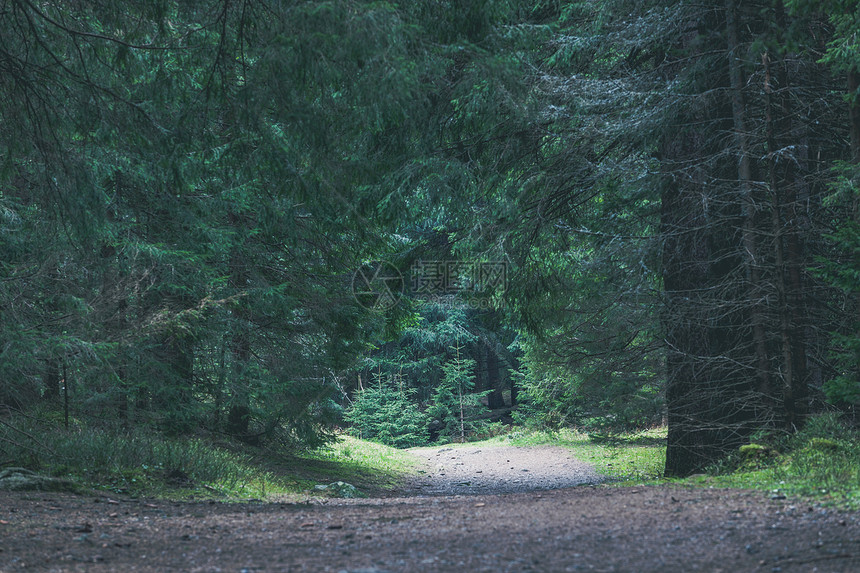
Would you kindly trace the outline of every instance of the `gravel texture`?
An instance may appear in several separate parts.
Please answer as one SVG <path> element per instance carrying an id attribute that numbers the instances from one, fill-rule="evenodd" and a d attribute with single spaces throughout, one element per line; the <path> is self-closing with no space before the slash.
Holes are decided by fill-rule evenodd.
<path id="1" fill-rule="evenodd" d="M 409 451 L 425 462 L 422 476 L 404 494 L 414 495 L 499 494 L 556 489 L 601 483 L 604 479 L 589 465 L 575 459 L 564 448 L 551 446 L 528 447 L 506 446 L 462 447 L 418 448 Z"/>

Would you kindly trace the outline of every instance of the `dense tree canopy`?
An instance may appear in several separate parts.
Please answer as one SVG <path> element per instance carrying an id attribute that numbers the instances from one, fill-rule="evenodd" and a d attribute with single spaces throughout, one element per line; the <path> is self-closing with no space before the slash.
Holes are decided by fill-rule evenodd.
<path id="1" fill-rule="evenodd" d="M 860 50 L 856 44 L 860 4 L 853 1 L 560 2 L 546 1 L 207 1 L 107 2 L 0 0 L 0 405 L 43 415 L 64 407 L 75 418 L 125 427 L 146 424 L 170 433 L 218 432 L 253 442 L 277 440 L 298 446 L 316 445 L 345 422 L 401 446 L 443 436 L 460 439 L 487 420 L 616 428 L 669 424 L 667 474 L 696 472 L 762 431 L 800 429 L 809 413 L 827 407 L 852 409 L 860 399 L 857 165 L 860 161 Z M 366 304 L 380 286 L 397 296 L 383 305 Z M 404 414 L 401 434 L 394 430 L 383 410 Z M 384 267 L 394 269 L 389 277 L 355 272 Z M 357 275 L 370 290 L 356 297 Z"/>

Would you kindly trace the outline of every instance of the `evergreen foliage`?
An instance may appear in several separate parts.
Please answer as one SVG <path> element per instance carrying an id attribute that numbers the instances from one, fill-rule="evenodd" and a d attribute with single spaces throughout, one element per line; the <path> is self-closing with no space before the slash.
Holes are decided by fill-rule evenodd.
<path id="1" fill-rule="evenodd" d="M 831 378 L 824 382 L 823 391 L 832 403 L 842 406 L 856 406 L 860 401 L 860 323 L 857 316 L 860 309 L 860 267 L 857 262 L 860 251 L 860 228 L 857 177 L 860 172 L 860 77 L 860 48 L 856 41 L 856 32 L 860 23 L 860 3 L 852 0 L 827 2 L 819 4 L 794 0 L 786 3 L 794 15 L 806 18 L 826 15 L 832 28 L 832 35 L 821 62 L 829 66 L 835 73 L 848 75 L 845 96 L 848 107 L 850 158 L 834 162 L 828 195 L 824 199 L 824 204 L 832 210 L 835 223 L 828 234 L 830 249 L 820 256 L 817 275 L 841 291 L 842 296 L 833 300 L 842 312 L 832 323 L 832 337 L 830 349 L 834 371 Z"/>
<path id="2" fill-rule="evenodd" d="M 347 418 L 361 434 L 400 445 L 423 442 L 428 418 L 435 419 L 444 438 L 463 440 L 488 408 L 501 417 L 517 406 L 519 385 L 526 389 L 520 414 L 556 424 L 632 430 L 668 421 L 667 474 L 685 475 L 708 466 L 764 430 L 796 431 L 829 400 L 850 413 L 860 397 L 857 165 L 860 161 L 860 52 L 855 38 L 860 4 L 854 0 L 761 0 L 546 2 L 387 2 L 344 0 L 273 3 L 223 0 L 96 3 L 6 0 L 0 8 L 0 407 L 131 429 L 142 424 L 179 437 L 205 430 L 251 442 L 276 441 L 298 449 L 330 440 L 342 407 L 354 396 Z M 351 291 L 356 270 L 384 259 L 407 275 L 416 261 L 505 262 L 508 281 L 482 292 L 484 308 L 469 308 L 467 297 L 448 296 L 429 302 L 411 294 L 381 312 Z M 386 380 L 361 390 L 372 371 Z"/>
<path id="3" fill-rule="evenodd" d="M 458 340 L 451 348 L 451 357 L 443 366 L 444 376 L 442 382 L 435 388 L 432 407 L 427 411 L 430 417 L 440 422 L 439 437 L 451 441 L 465 442 L 466 436 L 476 430 L 481 423 L 473 418 L 483 408 L 480 402 L 481 394 L 472 392 L 475 381 L 474 369 L 477 361 L 464 355 L 462 344 Z"/>
<path id="4" fill-rule="evenodd" d="M 393 447 L 404 448 L 424 445 L 429 441 L 427 416 L 419 411 L 414 401 L 410 400 L 410 395 L 414 393 L 396 385 L 391 380 L 385 381 L 380 373 L 376 384 L 360 390 L 354 396 L 352 405 L 345 414 L 345 419 L 351 423 L 351 431 L 360 438 L 379 442 Z"/>
<path id="5" fill-rule="evenodd" d="M 3 327 L 0 338 L 3 404 L 22 408 L 43 396 L 54 401 L 67 389 L 74 410 L 120 424 L 152 423 L 174 434 L 205 427 L 254 441 L 268 437 L 308 446 L 326 438 L 334 413 L 327 405 L 343 373 L 387 324 L 359 305 L 348 289 L 348 278 L 363 261 L 388 253 L 392 241 L 379 227 L 392 216 L 377 210 L 383 199 L 397 196 L 396 171 L 421 149 L 426 111 L 417 93 L 431 90 L 444 70 L 417 37 L 410 14 L 387 4 L 342 2 L 267 5 L 219 1 L 100 7 L 60 1 L 39 4 L 14 1 L 1 11 L 3 81 L 0 85 L 3 167 L 0 193 Z"/>

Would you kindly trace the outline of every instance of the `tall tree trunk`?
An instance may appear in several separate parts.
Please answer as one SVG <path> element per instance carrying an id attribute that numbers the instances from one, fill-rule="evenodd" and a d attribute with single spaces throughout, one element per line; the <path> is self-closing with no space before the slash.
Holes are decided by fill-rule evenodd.
<path id="1" fill-rule="evenodd" d="M 739 53 L 740 47 L 735 0 L 725 0 L 726 28 L 727 33 L 732 116 L 738 155 L 737 173 L 743 214 L 742 238 L 745 261 L 746 288 L 753 334 L 756 370 L 759 395 L 765 397 L 773 394 L 767 346 L 764 314 L 759 301 L 765 300 L 762 287 L 761 270 L 756 235 L 757 229 L 756 204 L 753 192 L 753 180 L 749 138 L 749 132 L 743 90 L 745 83 L 743 68 Z"/>
<path id="2" fill-rule="evenodd" d="M 665 472 L 667 476 L 685 476 L 702 470 L 742 444 L 763 411 L 755 396 L 770 392 L 769 365 L 763 316 L 754 303 L 761 281 L 756 233 L 757 220 L 752 186 L 753 177 L 742 95 L 743 73 L 736 59 L 738 39 L 733 2 L 725 2 L 727 15 L 714 10 L 710 17 L 722 16 L 726 20 L 709 22 L 710 28 L 717 26 L 728 30 L 728 86 L 719 74 L 699 80 L 700 93 L 729 93 L 728 102 L 703 101 L 681 111 L 686 115 L 666 132 L 657 159 L 662 163 L 665 175 L 661 198 L 663 306 L 662 319 L 666 352 L 666 416 L 668 432 Z M 713 125 L 719 131 L 734 131 L 738 162 L 728 165 L 721 157 L 725 156 L 725 142 L 714 137 Z M 693 57 L 701 45 L 692 34 L 690 38 Z"/>
<path id="3" fill-rule="evenodd" d="M 250 360 L 251 353 L 249 336 L 244 332 L 239 332 L 233 338 L 232 350 L 235 366 L 233 374 L 234 378 L 231 384 L 231 392 L 229 408 L 227 416 L 227 429 L 229 433 L 239 437 L 247 437 L 250 423 L 250 397 L 245 383 L 244 376 Z"/>
<path id="4" fill-rule="evenodd" d="M 803 328 L 803 305 L 804 282 L 801 269 L 803 265 L 796 192 L 797 175 L 793 160 L 781 157 L 783 148 L 788 148 L 788 142 L 783 143 L 791 133 L 791 105 L 788 96 L 788 77 L 785 61 L 781 62 L 775 75 L 769 54 L 765 53 L 761 59 L 765 69 L 766 137 L 769 161 L 769 180 L 772 202 L 772 230 L 776 271 L 774 280 L 777 291 L 782 367 L 784 424 L 790 430 L 802 427 L 808 410 L 808 370 L 806 366 L 806 343 Z M 781 1 L 776 5 L 776 19 L 778 23 L 783 21 Z"/>
<path id="5" fill-rule="evenodd" d="M 849 117 L 850 139 L 851 162 L 855 165 L 860 165 L 860 71 L 856 66 L 852 66 L 848 73 L 848 84 L 847 86 L 849 98 Z M 860 216 L 855 209 L 855 218 Z"/>
<path id="6" fill-rule="evenodd" d="M 700 361 L 710 353 L 707 347 L 709 336 L 706 321 L 698 320 L 699 309 L 691 294 L 700 291 L 707 283 L 706 261 L 710 258 L 703 219 L 696 210 L 697 194 L 673 182 L 668 183 L 662 194 L 661 233 L 663 238 L 664 332 L 666 351 L 666 392 L 668 433 L 665 472 L 666 476 L 685 476 L 693 473 L 711 461 L 713 454 L 707 421 L 703 418 L 702 393 L 706 386 L 706 372 L 708 365 Z"/>
<path id="7" fill-rule="evenodd" d="M 212 392 L 214 404 L 213 405 L 214 410 L 213 415 L 213 427 L 217 429 L 221 429 L 221 424 L 224 394 L 226 384 L 227 372 L 227 363 L 226 359 L 227 341 L 222 339 L 220 342 L 220 352 L 218 370 L 218 374 L 215 383 L 215 387 Z"/>
<path id="8" fill-rule="evenodd" d="M 126 343 L 123 342 L 128 329 L 127 318 L 128 302 L 117 271 L 119 264 L 115 247 L 109 244 L 103 244 L 100 251 L 105 267 L 102 279 L 102 295 L 105 299 L 105 304 L 110 310 L 105 324 L 108 335 L 112 342 L 116 343 L 117 355 L 113 367 L 116 383 L 116 387 L 110 390 L 119 420 L 125 426 L 128 421 L 127 358 Z"/>
<path id="9" fill-rule="evenodd" d="M 59 399 L 61 386 L 60 367 L 58 361 L 54 359 L 45 359 L 44 384 L 44 392 L 43 399 L 51 401 L 55 401 Z"/>
<path id="10" fill-rule="evenodd" d="M 847 85 L 849 108 L 850 158 L 851 164 L 860 169 L 860 69 L 856 66 L 851 66 L 848 72 Z M 860 194 L 855 194 L 853 209 L 853 221 L 855 226 L 860 227 Z M 854 293 L 854 316 L 856 323 L 860 325 L 860 293 Z M 860 379 L 860 364 L 856 364 L 854 373 L 855 379 Z M 860 267 L 860 261 L 855 260 L 859 257 L 855 254 L 854 268 Z M 854 333 L 856 338 L 860 339 L 860 330 Z M 856 420 L 856 404 L 853 411 Z"/>
<path id="11" fill-rule="evenodd" d="M 250 327 L 244 310 L 238 308 L 233 311 L 232 357 L 234 366 L 230 387 L 230 400 L 227 418 L 227 431 L 239 437 L 248 437 L 251 413 L 250 402 L 250 394 L 246 377 L 251 359 L 251 352 Z M 239 246 L 235 246 L 231 255 L 231 285 L 236 292 L 242 292 L 248 288 L 249 276 L 248 265 Z M 231 225 L 241 232 L 242 221 L 239 215 L 231 213 L 230 218 Z"/>
<path id="12" fill-rule="evenodd" d="M 514 373 L 519 371 L 521 367 L 521 363 L 518 356 L 514 355 L 511 359 L 510 374 L 508 377 L 510 382 L 510 406 L 513 407 L 518 404 L 518 397 L 519 389 L 516 382 L 517 378 Z"/>
<path id="13" fill-rule="evenodd" d="M 501 373 L 499 359 L 494 349 L 489 344 L 485 344 L 486 352 L 487 382 L 486 389 L 490 390 L 488 397 L 488 407 L 493 410 L 505 407 L 504 399 L 501 388 Z"/>
<path id="14" fill-rule="evenodd" d="M 62 362 L 62 378 L 63 400 L 64 424 L 65 429 L 68 430 L 70 425 L 69 417 L 70 403 L 70 379 L 69 379 L 67 366 L 65 361 Z"/>
<path id="15" fill-rule="evenodd" d="M 193 395 L 194 371 L 194 345 L 189 336 L 184 334 L 172 334 L 162 344 L 162 353 L 165 364 L 168 368 L 170 375 L 170 383 L 172 387 L 170 393 L 173 400 L 171 407 L 175 409 L 179 421 L 184 425 L 190 421 L 188 417 Z"/>

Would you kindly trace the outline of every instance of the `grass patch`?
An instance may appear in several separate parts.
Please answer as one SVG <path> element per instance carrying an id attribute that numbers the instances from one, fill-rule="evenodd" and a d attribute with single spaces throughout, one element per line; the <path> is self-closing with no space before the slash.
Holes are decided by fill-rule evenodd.
<path id="1" fill-rule="evenodd" d="M 860 432 L 847 428 L 836 415 L 826 414 L 810 418 L 803 430 L 793 435 L 758 436 L 752 441 L 753 447 L 746 447 L 710 469 L 708 478 L 698 478 L 699 482 L 718 487 L 747 488 L 769 491 L 773 494 L 802 497 L 824 504 L 842 506 L 856 509 L 860 508 Z"/>
<path id="2" fill-rule="evenodd" d="M 666 479 L 662 477 L 665 461 L 665 427 L 629 434 L 589 434 L 567 429 L 555 432 L 537 431 L 516 431 L 485 443 L 505 443 L 524 446 L 552 444 L 567 447 L 576 458 L 592 464 L 601 473 L 621 485 L 648 484 L 673 484 L 700 487 L 720 487 L 758 490 L 777 496 L 801 497 L 821 504 L 860 509 L 860 432 L 848 428 L 834 415 L 818 415 L 810 418 L 803 430 L 793 435 L 778 434 L 758 436 L 748 445 L 701 473 L 685 479 Z"/>
<path id="3" fill-rule="evenodd" d="M 331 444 L 309 452 L 251 448 L 247 445 L 204 437 L 169 438 L 154 432 L 127 433 L 77 424 L 69 431 L 50 424 L 24 419 L 0 426 L 0 460 L 3 466 L 23 467 L 47 476 L 69 479 L 86 487 L 119 494 L 176 499 L 213 498 L 227 500 L 305 498 L 315 485 L 341 481 L 350 483 L 367 495 L 384 495 L 396 489 L 417 472 L 419 461 L 406 451 L 344 435 Z M 525 446 L 554 445 L 567 448 L 576 458 L 593 465 L 601 473 L 620 485 L 669 483 L 700 487 L 744 488 L 803 498 L 823 504 L 860 508 L 860 432 L 846 428 L 835 416 L 812 417 L 803 431 L 793 435 L 757 436 L 751 443 L 700 475 L 681 480 L 663 480 L 666 430 L 659 428 L 631 434 L 589 434 L 567 429 L 553 432 L 520 430 L 478 442 L 445 445 L 451 447 L 507 445 Z"/>
<path id="4" fill-rule="evenodd" d="M 336 442 L 308 454 L 303 458 L 309 462 L 314 461 L 321 462 L 336 470 L 332 477 L 352 483 L 361 489 L 382 493 L 393 490 L 402 485 L 405 479 L 416 474 L 420 461 L 406 451 L 380 444 L 363 440 L 347 435 L 341 435 Z"/>
<path id="5" fill-rule="evenodd" d="M 197 497 L 260 498 L 271 492 L 289 491 L 292 485 L 289 480 L 261 469 L 249 454 L 236 451 L 201 438 L 167 438 L 155 433 L 129 434 L 105 429 L 41 430 L 30 427 L 26 433 L 39 445 L 18 443 L 18 448 L 4 448 L 3 452 L 13 463 L 50 476 L 70 479 L 91 488 L 121 494 L 179 499 Z"/>
<path id="6" fill-rule="evenodd" d="M 253 448 L 244 444 L 208 437 L 172 438 L 140 428 L 134 434 L 105 428 L 86 428 L 82 423 L 68 430 L 30 418 L 15 420 L 16 424 L 6 424 L 0 428 L 0 458 L 2 465 L 22 467 L 47 476 L 68 479 L 85 487 L 117 494 L 173 499 L 206 499 L 239 500 L 296 497 L 306 497 L 315 485 L 341 481 L 351 483 L 365 493 L 384 493 L 402 484 L 405 478 L 415 472 L 417 461 L 406 452 L 346 436 L 327 446 L 308 452 Z"/>
<path id="7" fill-rule="evenodd" d="M 665 462 L 665 428 L 657 428 L 635 433 L 606 435 L 584 433 L 571 429 L 564 429 L 552 432 L 523 430 L 488 440 L 487 444 L 507 444 L 520 446 L 543 445 L 555 445 L 568 448 L 576 459 L 592 464 L 598 472 L 621 484 L 638 483 L 645 481 L 658 480 L 662 475 Z"/>

